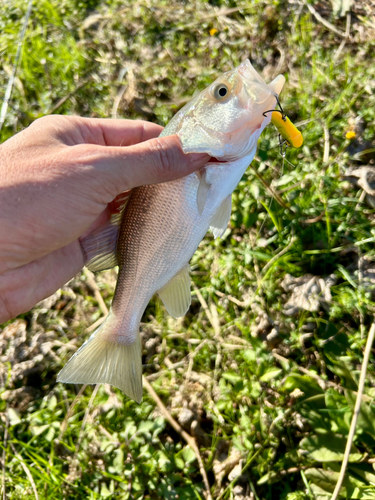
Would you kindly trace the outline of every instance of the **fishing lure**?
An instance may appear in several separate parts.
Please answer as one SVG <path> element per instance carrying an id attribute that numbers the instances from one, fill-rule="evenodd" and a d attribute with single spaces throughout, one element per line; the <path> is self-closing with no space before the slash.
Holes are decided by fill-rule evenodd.
<path id="1" fill-rule="evenodd" d="M 287 116 L 277 110 L 272 112 L 272 116 L 271 121 L 276 127 L 281 136 L 286 140 L 288 144 L 295 148 L 301 147 L 303 143 L 303 137 L 301 133 L 295 125 L 291 121 Z"/>
<path id="2" fill-rule="evenodd" d="M 302 134 L 286 115 L 279 101 L 278 97 L 276 97 L 277 103 L 281 109 L 279 110 L 275 109 L 269 110 L 263 113 L 264 117 L 268 113 L 272 112 L 272 116 L 271 121 L 275 126 L 278 130 L 279 134 L 287 141 L 287 144 L 295 148 L 301 147 L 303 143 L 303 138 Z"/>

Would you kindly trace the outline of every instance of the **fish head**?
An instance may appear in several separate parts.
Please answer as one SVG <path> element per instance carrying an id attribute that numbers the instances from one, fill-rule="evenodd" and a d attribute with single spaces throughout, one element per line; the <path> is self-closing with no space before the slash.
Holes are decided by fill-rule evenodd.
<path id="1" fill-rule="evenodd" d="M 256 150 L 257 141 L 265 126 L 270 122 L 272 113 L 267 113 L 264 117 L 263 112 L 276 108 L 276 100 L 286 79 L 281 75 L 267 85 L 247 59 L 236 68 L 222 75 L 196 97 L 176 115 L 173 120 L 176 126 L 176 131 L 180 138 L 184 152 L 204 152 L 222 161 L 232 161 L 249 155 Z"/>

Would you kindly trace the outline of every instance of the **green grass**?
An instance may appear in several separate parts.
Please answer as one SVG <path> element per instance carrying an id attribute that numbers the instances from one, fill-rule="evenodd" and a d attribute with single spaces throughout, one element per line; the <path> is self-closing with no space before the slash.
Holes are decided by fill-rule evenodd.
<path id="1" fill-rule="evenodd" d="M 254 166 L 259 175 L 249 168 L 234 194 L 230 228 L 218 242 L 208 234 L 191 261 L 192 277 L 204 300 L 193 289 L 192 308 L 179 322 L 169 317 L 158 298 L 151 302 L 143 317 L 144 373 L 174 418 L 197 440 L 214 499 L 328 500 L 336 484 L 355 401 L 365 342 L 375 309 L 371 264 L 375 254 L 374 209 L 360 198 L 362 190 L 342 178 L 347 168 L 362 165 L 347 150 L 349 142 L 344 135 L 360 117 L 366 126 L 357 140 L 374 142 L 375 112 L 374 20 L 369 2 L 357 2 L 351 17 L 351 37 L 339 51 L 343 39 L 317 22 L 303 5 L 280 1 L 139 1 L 108 1 L 43 0 L 35 2 L 24 42 L 22 57 L 2 135 L 2 142 L 43 114 L 56 113 L 90 116 L 144 118 L 164 125 L 193 94 L 247 56 L 268 81 L 280 71 L 288 78 L 280 100 L 293 122 L 301 122 L 305 145 L 299 150 L 288 149 L 285 160 L 279 153 L 277 131 L 270 125 L 262 136 Z M 72 410 L 68 410 L 80 388 L 56 384 L 56 373 L 89 334 L 85 330 L 102 315 L 84 274 L 77 277 L 50 301 L 2 327 L 0 345 L 2 463 L 7 499 L 35 498 L 33 486 L 41 498 L 204 499 L 204 485 L 194 453 L 164 419 L 146 390 L 141 406 L 129 400 L 119 391 L 101 387 L 90 404 L 93 388 L 87 387 Z M 372 356 L 350 460 L 340 498 L 375 499 L 375 370 Z M 292 317 L 284 312 L 292 292 L 284 289 L 287 274 L 297 278 L 309 274 L 323 278 L 332 277 L 331 304 L 314 311 L 302 310 Z M 0 5 L 0 98 L 4 93 L 16 52 L 27 2 L 15 0 Z M 111 303 L 116 275 L 113 271 L 97 274 L 96 281 L 107 305 Z M 330 2 L 319 2 L 320 14 L 345 33 L 345 19 L 334 18 Z M 273 199 L 262 180 L 277 190 L 284 206 Z M 328 162 L 323 162 L 325 129 L 330 143 Z M 122 86 L 127 86 L 116 111 L 113 102 Z M 241 476 L 235 474 L 238 463 L 245 467 Z M 358 277 L 359 261 L 363 278 Z"/>

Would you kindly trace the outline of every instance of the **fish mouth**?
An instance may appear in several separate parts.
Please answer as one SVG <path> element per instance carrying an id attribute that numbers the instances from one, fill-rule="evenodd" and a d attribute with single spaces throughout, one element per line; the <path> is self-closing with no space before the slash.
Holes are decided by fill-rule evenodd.
<path id="1" fill-rule="evenodd" d="M 229 163 L 229 160 L 227 159 L 211 157 L 207 163 Z"/>

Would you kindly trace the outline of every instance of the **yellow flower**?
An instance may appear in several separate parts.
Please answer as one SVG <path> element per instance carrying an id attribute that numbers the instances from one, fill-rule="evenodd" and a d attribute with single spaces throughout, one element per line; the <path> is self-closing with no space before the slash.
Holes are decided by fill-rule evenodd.
<path id="1" fill-rule="evenodd" d="M 353 131 L 348 131 L 345 136 L 346 138 L 346 139 L 350 140 L 355 138 L 356 137 L 356 133 Z"/>
<path id="2" fill-rule="evenodd" d="M 217 29 L 213 28 L 209 30 L 209 32 L 210 36 L 214 36 L 218 31 Z"/>

